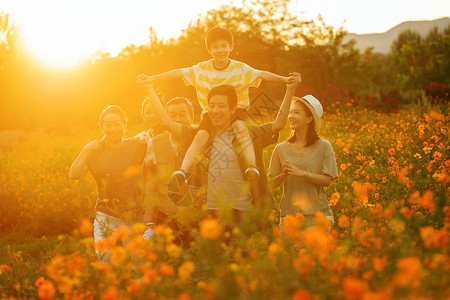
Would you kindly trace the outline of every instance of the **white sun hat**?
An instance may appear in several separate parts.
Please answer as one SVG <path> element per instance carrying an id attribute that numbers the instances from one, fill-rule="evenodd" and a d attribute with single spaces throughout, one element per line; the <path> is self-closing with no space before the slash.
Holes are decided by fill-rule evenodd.
<path id="1" fill-rule="evenodd" d="M 311 95 L 306 95 L 301 98 L 295 97 L 294 98 L 295 101 L 299 101 L 305 104 L 311 112 L 313 116 L 314 120 L 314 128 L 316 132 L 319 132 L 321 125 L 320 119 L 323 115 L 323 108 L 321 104 L 318 99 Z"/>

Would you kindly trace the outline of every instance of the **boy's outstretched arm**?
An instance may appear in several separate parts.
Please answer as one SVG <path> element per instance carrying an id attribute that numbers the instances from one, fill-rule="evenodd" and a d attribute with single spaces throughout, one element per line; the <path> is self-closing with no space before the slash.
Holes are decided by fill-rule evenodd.
<path id="1" fill-rule="evenodd" d="M 301 81 L 301 76 L 297 73 L 291 73 L 290 77 L 294 80 L 290 80 L 286 87 L 286 91 L 281 105 L 278 111 L 277 117 L 272 125 L 272 135 L 276 134 L 282 130 L 285 126 L 289 113 L 292 100 L 295 90 Z"/>
<path id="2" fill-rule="evenodd" d="M 139 84 L 145 84 L 150 83 L 156 80 L 165 80 L 181 78 L 181 70 L 179 69 L 175 69 L 162 73 L 150 76 L 143 74 L 138 75 L 136 81 Z"/>
<path id="3" fill-rule="evenodd" d="M 266 71 L 262 71 L 261 76 L 261 80 L 270 82 L 281 83 L 287 83 L 289 77 L 282 76 Z"/>
<path id="4" fill-rule="evenodd" d="M 143 85 L 147 90 L 148 95 L 151 101 L 152 105 L 156 112 L 156 115 L 161 125 L 167 129 L 171 134 L 177 138 L 182 138 L 182 125 L 171 120 L 170 119 L 167 113 L 159 100 L 152 83 L 148 83 Z"/>

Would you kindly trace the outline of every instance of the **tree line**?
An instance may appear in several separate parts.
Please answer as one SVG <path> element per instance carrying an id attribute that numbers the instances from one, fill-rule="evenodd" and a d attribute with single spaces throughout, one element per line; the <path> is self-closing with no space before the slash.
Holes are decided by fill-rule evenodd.
<path id="1" fill-rule="evenodd" d="M 54 70 L 37 63 L 25 51 L 21 45 L 20 34 L 6 13 L 0 13 L 0 113 L 3 120 L 0 129 L 48 127 L 58 130 L 91 125 L 102 108 L 109 104 L 119 104 L 129 113 L 131 124 L 140 122 L 139 105 L 145 95 L 135 82 L 136 74 L 154 74 L 176 68 L 191 66 L 210 57 L 205 48 L 204 37 L 208 29 L 217 25 L 229 28 L 234 33 L 235 45 L 231 58 L 245 62 L 255 68 L 286 75 L 295 70 L 302 74 L 303 83 L 296 93 L 300 96 L 311 92 L 324 102 L 325 109 L 330 108 L 332 103 L 344 103 L 353 99 L 352 103 L 389 111 L 404 103 L 412 102 L 421 88 L 440 101 L 448 99 L 450 80 L 450 25 L 443 32 L 433 29 L 425 38 L 412 31 L 402 32 L 394 42 L 390 54 L 374 53 L 372 48 L 361 51 L 355 48 L 354 41 L 344 43 L 343 39 L 346 34 L 342 27 L 336 28 L 328 25 L 319 17 L 315 20 L 304 20 L 288 11 L 289 0 L 257 0 L 252 2 L 244 1 L 242 8 L 227 4 L 209 11 L 190 23 L 179 37 L 167 40 L 159 39 L 154 30 L 150 27 L 148 43 L 139 46 L 131 45 L 124 48 L 115 58 L 106 53 L 97 53 L 89 60 L 70 70 Z M 156 87 L 167 100 L 175 96 L 187 96 L 198 109 L 194 89 L 179 81 L 157 83 Z M 284 86 L 263 84 L 253 95 L 263 91 L 272 99 L 281 100 Z"/>

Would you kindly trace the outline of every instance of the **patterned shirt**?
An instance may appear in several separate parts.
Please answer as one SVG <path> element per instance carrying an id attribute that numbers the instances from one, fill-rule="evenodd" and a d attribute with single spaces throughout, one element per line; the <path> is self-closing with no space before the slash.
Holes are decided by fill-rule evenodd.
<path id="1" fill-rule="evenodd" d="M 246 64 L 235 60 L 231 60 L 228 66 L 222 70 L 215 69 L 213 65 L 213 59 L 209 60 L 210 61 L 201 62 L 194 66 L 181 69 L 181 76 L 186 85 L 193 85 L 196 89 L 198 101 L 204 113 L 207 109 L 208 103 L 207 96 L 211 89 L 217 86 L 224 85 L 230 85 L 234 87 L 237 95 L 237 108 L 241 108 L 245 109 L 249 108 L 250 104 L 248 92 L 248 87 L 258 87 L 261 82 L 261 71 L 252 68 Z"/>

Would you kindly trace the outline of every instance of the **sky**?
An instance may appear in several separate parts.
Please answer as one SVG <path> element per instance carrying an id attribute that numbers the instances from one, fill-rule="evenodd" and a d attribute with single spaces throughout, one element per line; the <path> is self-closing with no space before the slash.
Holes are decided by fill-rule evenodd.
<path id="1" fill-rule="evenodd" d="M 111 0 L 0 0 L 0 12 L 8 12 L 20 30 L 20 34 L 28 51 L 41 61 L 54 66 L 72 66 L 92 53 L 98 51 L 107 52 L 114 56 L 118 54 L 122 48 L 131 43 L 138 45 L 148 42 L 149 27 L 154 27 L 159 38 L 177 37 L 189 22 L 210 9 L 217 8 L 222 4 L 242 5 L 242 0 L 129 0 L 125 1 Z M 291 0 L 290 11 L 301 18 L 314 19 L 321 15 L 326 24 L 338 27 L 343 24 L 347 31 L 355 33 L 370 33 L 383 32 L 402 22 L 412 20 L 430 20 L 450 16 L 450 0 L 379 0 L 375 1 L 357 0 Z"/>

